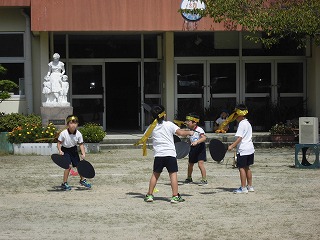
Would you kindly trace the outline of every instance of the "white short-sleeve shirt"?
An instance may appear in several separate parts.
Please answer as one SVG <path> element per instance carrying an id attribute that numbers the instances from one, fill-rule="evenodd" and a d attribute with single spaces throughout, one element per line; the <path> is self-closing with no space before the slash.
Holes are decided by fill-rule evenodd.
<path id="1" fill-rule="evenodd" d="M 196 127 L 194 130 L 194 134 L 193 135 L 189 137 L 191 143 L 196 141 L 200 139 L 201 135 L 204 135 L 205 133 L 203 129 L 201 127 L 197 126 Z"/>
<path id="2" fill-rule="evenodd" d="M 237 153 L 241 155 L 250 155 L 254 153 L 254 146 L 252 140 L 252 129 L 251 125 L 248 121 L 247 119 L 242 119 L 244 120 L 240 121 L 238 126 L 237 131 L 235 135 L 237 137 L 242 137 L 242 138 L 241 142 L 237 145 Z"/>
<path id="3" fill-rule="evenodd" d="M 76 146 L 78 144 L 84 143 L 83 142 L 83 137 L 81 133 L 77 129 L 76 134 L 69 134 L 68 129 L 64 129 L 60 134 L 58 138 L 58 141 L 60 141 L 62 146 L 68 148 L 70 148 Z"/>
<path id="4" fill-rule="evenodd" d="M 173 136 L 179 127 L 173 123 L 169 121 L 164 121 L 160 124 L 158 123 L 156 127 L 154 129 L 152 133 L 153 146 L 154 152 L 154 157 L 162 157 L 169 156 L 176 157 L 176 152 L 174 143 Z"/>

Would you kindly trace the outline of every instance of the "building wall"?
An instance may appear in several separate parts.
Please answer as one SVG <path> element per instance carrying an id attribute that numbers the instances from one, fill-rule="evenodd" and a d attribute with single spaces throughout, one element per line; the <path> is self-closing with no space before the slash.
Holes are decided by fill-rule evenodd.
<path id="1" fill-rule="evenodd" d="M 179 12 L 181 0 L 163 0 L 159 1 L 151 0 L 89 0 L 61 0 L 57 1 L 47 0 L 31 0 L 32 31 L 181 31 L 184 26 L 184 20 Z M 219 24 L 213 23 L 212 19 L 208 18 L 203 18 L 198 23 L 198 30 L 224 30 L 223 24 Z"/>
<path id="2" fill-rule="evenodd" d="M 19 31 L 24 32 L 25 30 L 25 18 L 22 14 L 21 11 L 23 10 L 20 8 L 0 8 L 0 31 L 2 32 L 6 32 Z"/>

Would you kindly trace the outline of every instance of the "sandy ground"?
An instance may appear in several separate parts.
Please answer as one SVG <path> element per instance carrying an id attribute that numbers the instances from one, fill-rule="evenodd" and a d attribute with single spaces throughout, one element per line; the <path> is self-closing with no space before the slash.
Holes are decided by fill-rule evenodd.
<path id="1" fill-rule="evenodd" d="M 167 172 L 163 173 L 157 186 L 159 192 L 155 194 L 154 203 L 144 203 L 143 198 L 147 190 L 153 162 L 152 150 L 148 150 L 148 157 L 142 157 L 142 150 L 112 150 L 97 154 L 88 154 L 86 159 L 94 165 L 97 176 L 89 181 L 93 184 L 92 190 L 86 190 L 79 186 L 78 177 L 70 176 L 69 183 L 73 189 L 67 192 L 60 190 L 63 170 L 56 166 L 48 156 L 0 156 L 0 178 L 1 182 L 0 195 L 0 239 L 242 239 L 320 239 L 320 169 L 294 169 L 294 148 L 279 148 L 275 149 L 256 149 L 255 164 L 252 168 L 255 192 L 247 194 L 233 194 L 232 191 L 240 185 L 238 169 L 233 169 L 231 165 L 233 153 L 227 153 L 224 164 L 218 164 L 210 159 L 206 164 L 209 185 L 203 187 L 193 184 L 182 184 L 186 176 L 187 158 L 179 160 L 179 191 L 186 201 L 178 204 L 170 204 L 171 190 Z M 199 169 L 195 168 L 193 179 L 199 181 L 200 175 Z"/>

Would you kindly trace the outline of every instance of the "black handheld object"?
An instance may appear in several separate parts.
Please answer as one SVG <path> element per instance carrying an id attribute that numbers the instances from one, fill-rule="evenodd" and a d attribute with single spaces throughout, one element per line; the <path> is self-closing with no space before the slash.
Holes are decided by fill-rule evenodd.
<path id="1" fill-rule="evenodd" d="M 56 164 L 60 167 L 64 169 L 68 169 L 69 168 L 69 164 L 67 160 L 65 159 L 64 155 L 57 154 L 53 154 L 52 153 L 51 158 L 55 164 Z"/>
<path id="2" fill-rule="evenodd" d="M 179 138 L 177 135 L 173 135 L 174 141 L 174 143 L 179 142 L 181 142 L 180 136 Z"/>
<path id="3" fill-rule="evenodd" d="M 209 144 L 209 148 L 210 154 L 213 160 L 218 162 L 222 161 L 225 156 L 226 152 L 225 146 L 224 145 L 220 140 L 216 139 L 211 139 Z"/>
<path id="4" fill-rule="evenodd" d="M 190 148 L 190 143 L 181 141 L 180 142 L 176 142 L 175 145 L 177 156 L 176 158 L 179 159 L 181 159 L 185 157 L 189 154 Z"/>
<path id="5" fill-rule="evenodd" d="M 95 174 L 95 172 L 94 168 L 91 164 L 91 163 L 83 159 L 84 160 L 81 160 L 78 164 L 77 169 L 80 176 L 87 178 L 94 178 Z"/>

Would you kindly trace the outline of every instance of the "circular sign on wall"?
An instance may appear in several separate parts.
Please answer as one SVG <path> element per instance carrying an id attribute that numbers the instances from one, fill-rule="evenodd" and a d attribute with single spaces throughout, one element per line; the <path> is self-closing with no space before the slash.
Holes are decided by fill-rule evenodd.
<path id="1" fill-rule="evenodd" d="M 205 5 L 203 1 L 199 0 L 182 0 L 181 6 L 180 9 L 183 10 L 191 10 L 198 9 L 202 10 L 205 9 Z M 191 13 L 187 13 L 183 12 L 181 13 L 184 18 L 189 21 L 198 21 L 203 17 L 199 14 Z"/>

